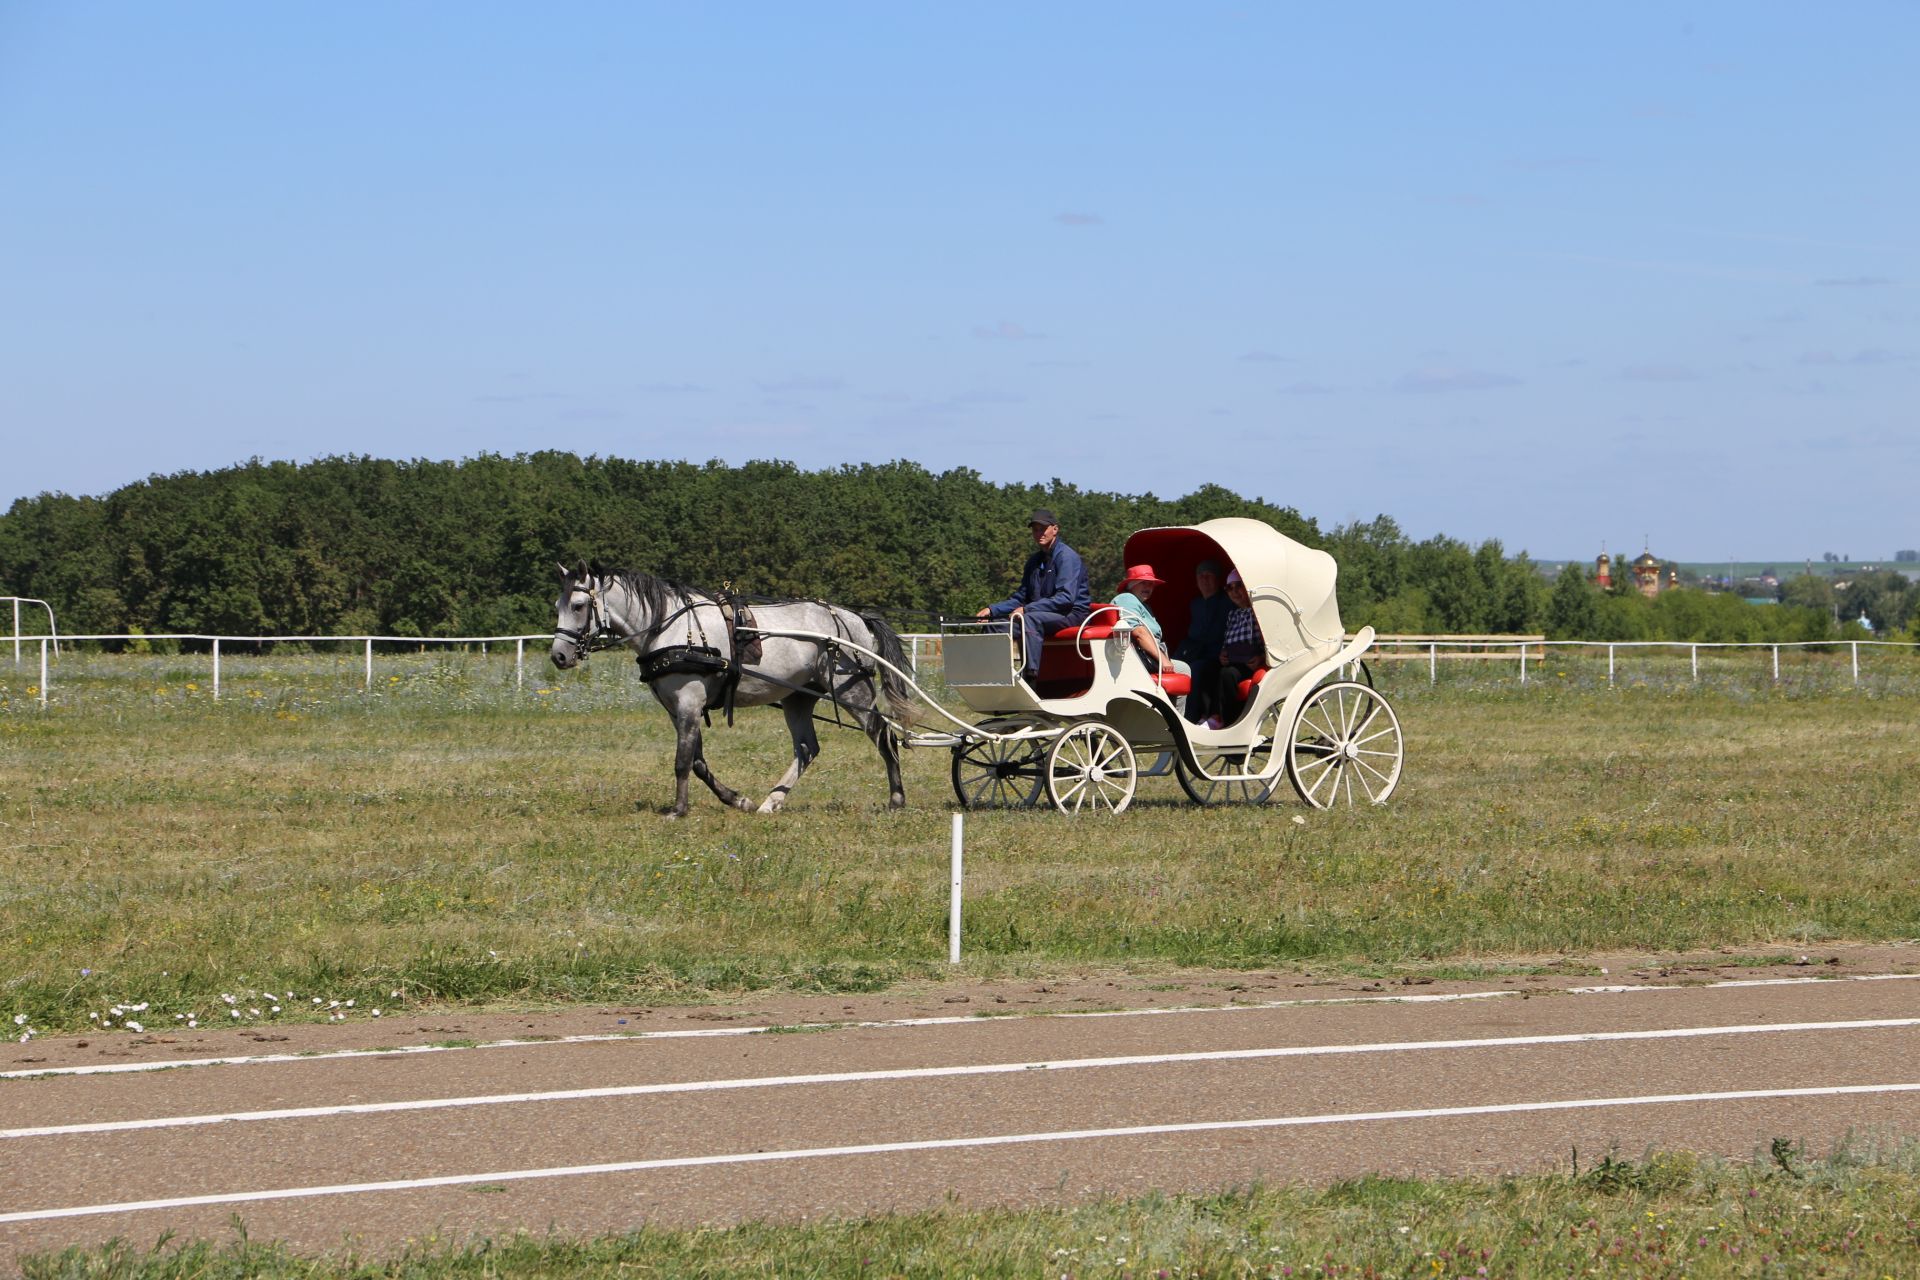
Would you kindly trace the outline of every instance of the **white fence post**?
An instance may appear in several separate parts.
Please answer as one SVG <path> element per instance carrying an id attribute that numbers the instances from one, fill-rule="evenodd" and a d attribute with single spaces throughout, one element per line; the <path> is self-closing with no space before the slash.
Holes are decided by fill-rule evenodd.
<path id="1" fill-rule="evenodd" d="M 1609 687 L 1613 687 L 1615 676 L 1615 646 L 1609 642 L 1607 646 L 1608 658 L 1608 681 Z"/>
<path id="2" fill-rule="evenodd" d="M 16 668 L 20 663 L 20 602 L 17 597 L 12 601 L 13 611 L 13 638 L 14 664 Z"/>
<path id="3" fill-rule="evenodd" d="M 47 705 L 49 680 L 48 667 L 48 640 L 43 637 L 40 641 L 40 666 L 39 701 L 43 707 Z"/>
<path id="4" fill-rule="evenodd" d="M 1855 688 L 1859 686 L 1859 645 L 1858 641 L 1851 642 L 1852 681 Z"/>
<path id="5" fill-rule="evenodd" d="M 516 638 L 516 659 L 515 663 L 516 681 L 516 691 L 522 690 L 524 681 L 524 637 Z"/>
<path id="6" fill-rule="evenodd" d="M 1691 666 L 1691 677 L 1694 682 L 1698 682 L 1698 644 L 1690 646 Z"/>
<path id="7" fill-rule="evenodd" d="M 961 914 L 963 871 L 963 814 L 957 811 L 953 816 L 951 842 L 950 873 L 949 952 L 949 964 L 959 964 L 961 956 Z"/>
<path id="8" fill-rule="evenodd" d="M 1524 688 L 1527 682 L 1527 643 L 1523 641 L 1520 646 L 1520 684 Z"/>
<path id="9" fill-rule="evenodd" d="M 1778 683 L 1779 677 L 1779 646 L 1776 644 L 1772 646 L 1772 673 L 1774 682 Z"/>
<path id="10" fill-rule="evenodd" d="M 371 688 L 373 671 L 373 640 L 370 636 L 365 639 L 364 664 L 364 674 L 363 691 L 370 692 Z"/>
<path id="11" fill-rule="evenodd" d="M 220 639 L 216 636 L 212 641 L 212 697 L 214 701 L 218 701 L 220 696 Z"/>
<path id="12" fill-rule="evenodd" d="M 1437 684 L 1437 644 L 1431 642 L 1429 647 L 1430 669 L 1430 685 Z"/>

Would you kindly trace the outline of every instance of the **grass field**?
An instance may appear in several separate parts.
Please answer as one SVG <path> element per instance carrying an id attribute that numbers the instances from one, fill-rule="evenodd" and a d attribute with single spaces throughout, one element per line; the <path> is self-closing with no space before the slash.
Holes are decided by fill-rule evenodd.
<path id="1" fill-rule="evenodd" d="M 382 658 L 374 691 L 362 692 L 358 656 L 227 660 L 222 701 L 211 701 L 204 657 L 64 657 L 59 698 L 41 710 L 20 671 L 0 675 L 0 1014 L 39 1034 L 86 1028 L 98 1017 L 153 1025 L 372 1015 L 370 1010 L 440 1003 L 691 1000 L 745 990 L 860 991 L 946 971 L 947 753 L 909 752 L 908 810 L 887 813 L 879 760 L 857 732 L 826 729 L 826 754 L 778 818 L 724 811 L 704 793 L 679 824 L 651 811 L 671 797 L 668 726 L 623 662 L 562 678 L 530 662 L 526 689 L 515 692 L 510 658 Z M 1920 937 L 1920 737 L 1906 663 L 1855 691 L 1808 683 L 1691 684 L 1683 658 L 1676 678 L 1648 667 L 1606 688 L 1604 666 L 1550 664 L 1525 691 L 1484 664 L 1428 687 L 1424 667 L 1381 671 L 1408 731 L 1407 780 L 1385 809 L 1318 814 L 1293 805 L 1198 811 L 1161 778 L 1119 819 L 1070 819 L 1044 811 L 969 816 L 966 971 L 985 976 L 1100 966 L 1288 965 L 1455 974 L 1590 953 Z M 761 792 L 783 769 L 787 742 L 776 713 L 752 710 L 708 738 L 719 775 Z"/>
<path id="2" fill-rule="evenodd" d="M 1821 1159 L 1779 1142 L 1748 1164 L 1702 1161 L 1681 1153 L 1622 1159 L 1609 1152 L 1557 1175 L 1422 1182 L 1368 1178 L 1327 1188 L 1263 1187 L 1215 1195 L 1101 1202 L 1076 1208 L 981 1212 L 948 1211 L 779 1226 L 760 1224 L 692 1231 L 646 1230 L 581 1243 L 541 1238 L 431 1244 L 394 1259 L 321 1258 L 242 1240 L 76 1251 L 27 1260 L 28 1280 L 327 1280 L 338 1278 L 750 1276 L 862 1280 L 884 1277 L 1263 1278 L 1604 1276 L 1608 1277 L 1909 1276 L 1920 1270 L 1920 1150 L 1909 1144 L 1858 1144 Z"/>

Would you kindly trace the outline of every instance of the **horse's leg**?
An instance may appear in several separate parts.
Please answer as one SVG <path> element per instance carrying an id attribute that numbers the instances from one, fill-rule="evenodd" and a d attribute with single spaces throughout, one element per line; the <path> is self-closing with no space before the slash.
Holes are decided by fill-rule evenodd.
<path id="1" fill-rule="evenodd" d="M 905 804 L 903 778 L 898 749 L 892 729 L 878 710 L 872 685 L 863 680 L 845 687 L 841 700 L 842 704 L 857 715 L 866 733 L 878 749 L 887 770 L 889 793 L 889 808 L 902 808 Z"/>
<path id="2" fill-rule="evenodd" d="M 781 702 L 781 706 L 794 748 L 794 759 L 783 776 L 759 807 L 759 813 L 775 813 L 782 809 L 792 788 L 819 753 L 819 745 L 812 718 L 817 702 L 816 698 L 797 693 Z"/>
<path id="3" fill-rule="evenodd" d="M 746 798 L 717 780 L 704 758 L 701 715 L 707 705 L 705 685 L 699 678 L 690 678 L 670 689 L 665 679 L 656 684 L 655 693 L 668 708 L 676 730 L 675 774 L 676 778 L 676 798 L 669 816 L 684 817 L 688 809 L 688 773 L 704 782 L 724 804 L 734 808 L 748 809 L 752 806 Z"/>

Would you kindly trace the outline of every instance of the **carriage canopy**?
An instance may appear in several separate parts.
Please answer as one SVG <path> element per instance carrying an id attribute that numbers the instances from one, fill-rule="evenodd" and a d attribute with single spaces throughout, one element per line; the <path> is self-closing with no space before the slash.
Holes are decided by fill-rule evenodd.
<path id="1" fill-rule="evenodd" d="M 1122 557 L 1126 564 L 1148 563 L 1184 597 L 1198 564 L 1210 557 L 1237 571 L 1248 585 L 1250 600 L 1267 646 L 1268 665 L 1276 667 L 1308 653 L 1325 653 L 1338 648 L 1343 636 L 1335 589 L 1338 568 L 1332 556 L 1288 538 L 1262 521 L 1230 516 L 1194 525 L 1143 529 L 1129 537 Z M 1171 647 L 1180 643 L 1187 623 L 1185 607 L 1156 609 Z"/>

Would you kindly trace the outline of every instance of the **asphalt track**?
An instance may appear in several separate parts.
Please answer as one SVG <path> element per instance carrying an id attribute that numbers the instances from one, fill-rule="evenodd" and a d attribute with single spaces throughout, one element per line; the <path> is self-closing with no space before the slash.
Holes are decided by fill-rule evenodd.
<path id="1" fill-rule="evenodd" d="M 393 1249 L 407 1242 L 522 1229 L 592 1235 L 640 1226 L 855 1214 L 956 1202 L 979 1207 L 1383 1173 L 1424 1176 L 1565 1168 L 1571 1156 L 1677 1147 L 1748 1158 L 1782 1135 L 1821 1151 L 1850 1132 L 1920 1134 L 1920 974 L 1521 989 L 1506 987 L 1323 996 L 1026 1017 L 935 1016 L 774 1029 L 680 1021 L 664 1029 L 386 1051 L 284 1052 L 229 1037 L 101 1051 L 72 1041 L 0 1074 L 0 1268 L 23 1254 L 108 1238 L 227 1237 L 238 1214 L 254 1239 L 282 1239 L 301 1249 Z"/>

